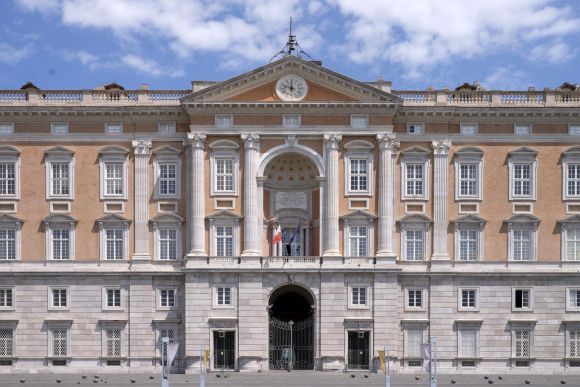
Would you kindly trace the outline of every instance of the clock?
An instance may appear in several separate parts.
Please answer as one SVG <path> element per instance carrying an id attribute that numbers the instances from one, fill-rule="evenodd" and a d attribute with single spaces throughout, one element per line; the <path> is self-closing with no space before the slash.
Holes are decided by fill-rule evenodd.
<path id="1" fill-rule="evenodd" d="M 297 75 L 290 74 L 280 78 L 276 84 L 276 92 L 279 98 L 284 101 L 299 101 L 304 98 L 308 91 L 308 86 L 305 80 Z"/>

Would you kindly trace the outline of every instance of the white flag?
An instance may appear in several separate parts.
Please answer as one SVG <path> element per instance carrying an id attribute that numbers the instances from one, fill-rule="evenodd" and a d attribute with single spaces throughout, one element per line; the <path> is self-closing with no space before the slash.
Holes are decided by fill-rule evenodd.
<path id="1" fill-rule="evenodd" d="M 168 368 L 172 366 L 171 365 L 177 353 L 179 345 L 179 343 L 175 342 L 169 342 L 167 345 L 167 362 Z"/>
<path id="2" fill-rule="evenodd" d="M 430 372 L 431 360 L 431 348 L 430 344 L 421 344 L 421 350 L 422 358 L 424 362 L 424 366 L 425 370 L 429 373 Z"/>

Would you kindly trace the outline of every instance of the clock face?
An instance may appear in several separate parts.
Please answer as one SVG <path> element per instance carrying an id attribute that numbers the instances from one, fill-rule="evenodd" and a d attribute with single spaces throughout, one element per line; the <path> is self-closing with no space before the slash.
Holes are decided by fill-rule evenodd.
<path id="1" fill-rule="evenodd" d="M 307 93 L 308 87 L 306 81 L 302 78 L 296 75 L 286 75 L 279 79 L 276 84 L 276 92 L 279 98 L 285 101 L 298 101 L 303 99 Z"/>

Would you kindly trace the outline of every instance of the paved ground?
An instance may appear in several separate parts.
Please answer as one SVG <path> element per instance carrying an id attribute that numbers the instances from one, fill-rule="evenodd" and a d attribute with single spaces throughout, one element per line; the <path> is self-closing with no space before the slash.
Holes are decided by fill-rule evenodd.
<path id="1" fill-rule="evenodd" d="M 345 374 L 341 373 L 298 371 L 290 373 L 277 371 L 261 373 L 227 373 L 225 378 L 214 374 L 207 374 L 206 379 L 207 387 L 260 386 L 290 387 L 303 386 L 384 386 L 384 376 L 376 374 L 352 373 Z M 0 386 L 69 387 L 83 385 L 120 387 L 139 386 L 161 386 L 160 375 L 138 374 L 140 375 L 114 374 L 59 375 L 53 374 L 0 374 Z M 510 387 L 519 386 L 552 387 L 565 385 L 569 386 L 580 387 L 580 374 L 574 375 L 528 376 L 524 375 L 509 375 L 500 377 L 493 375 L 440 375 L 438 386 L 445 387 L 478 387 L 501 386 Z M 422 375 L 418 378 L 408 375 L 398 375 L 393 378 L 391 387 L 409 387 L 428 386 L 426 375 Z M 170 386 L 199 386 L 199 375 L 170 375 Z"/>

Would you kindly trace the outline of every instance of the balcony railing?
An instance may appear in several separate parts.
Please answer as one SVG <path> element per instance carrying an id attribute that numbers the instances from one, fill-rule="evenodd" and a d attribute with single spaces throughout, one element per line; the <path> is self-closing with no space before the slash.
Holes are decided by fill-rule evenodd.
<path id="1" fill-rule="evenodd" d="M 456 91 L 444 90 L 395 90 L 391 93 L 403 99 L 403 106 L 434 106 L 499 107 L 580 107 L 580 90 L 504 91 L 462 90 Z M 149 105 L 156 106 L 164 105 L 175 106 L 180 104 L 180 99 L 192 92 L 191 90 L 124 90 L 115 89 L 111 90 L 0 90 L 0 106 L 60 106 L 64 105 L 93 106 L 145 106 Z"/>

